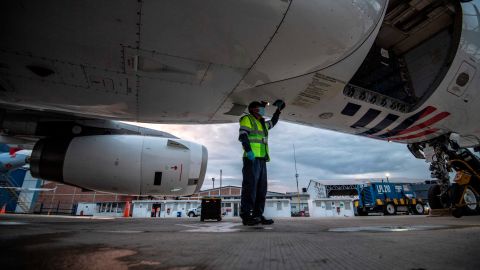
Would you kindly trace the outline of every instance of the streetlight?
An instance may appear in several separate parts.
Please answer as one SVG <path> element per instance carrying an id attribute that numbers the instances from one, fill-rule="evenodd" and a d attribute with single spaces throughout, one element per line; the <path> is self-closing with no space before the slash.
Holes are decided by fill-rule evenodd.
<path id="1" fill-rule="evenodd" d="M 216 188 L 215 187 L 214 185 L 215 179 L 216 178 L 212 177 L 213 188 L 212 189 Z"/>
<path id="2" fill-rule="evenodd" d="M 388 173 L 385 174 L 387 182 L 389 182 L 390 173 L 386 172 Z"/>

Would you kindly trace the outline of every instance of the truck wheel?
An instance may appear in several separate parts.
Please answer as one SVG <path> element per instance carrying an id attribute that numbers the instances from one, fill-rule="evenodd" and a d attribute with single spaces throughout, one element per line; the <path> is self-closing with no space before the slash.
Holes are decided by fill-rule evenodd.
<path id="1" fill-rule="evenodd" d="M 473 190 L 472 187 L 468 186 L 465 190 L 463 197 L 464 202 L 466 205 L 464 208 L 463 214 L 466 215 L 475 215 L 479 213 L 480 207 L 479 198 Z"/>
<path id="2" fill-rule="evenodd" d="M 424 205 L 420 203 L 417 203 L 413 208 L 413 210 L 414 214 L 419 215 L 423 215 L 424 213 Z"/>
<path id="3" fill-rule="evenodd" d="M 431 209 L 439 209 L 443 208 L 443 205 L 440 198 L 441 189 L 440 185 L 434 185 L 430 187 L 428 191 L 428 202 L 429 204 Z"/>
<path id="4" fill-rule="evenodd" d="M 383 212 L 387 215 L 395 215 L 396 213 L 396 208 L 394 204 L 393 203 L 389 203 L 385 206 L 385 211 Z"/>
<path id="5" fill-rule="evenodd" d="M 367 216 L 368 214 L 369 213 L 362 208 L 357 208 L 358 217 L 359 216 Z"/>
<path id="6" fill-rule="evenodd" d="M 188 216 L 191 217 L 195 217 L 195 216 L 194 212 L 189 212 Z"/>

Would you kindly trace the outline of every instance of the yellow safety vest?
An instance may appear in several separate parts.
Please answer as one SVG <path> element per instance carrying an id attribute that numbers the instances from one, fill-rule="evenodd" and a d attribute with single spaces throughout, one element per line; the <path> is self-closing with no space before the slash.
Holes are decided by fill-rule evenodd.
<path id="1" fill-rule="evenodd" d="M 269 162 L 268 139 L 268 127 L 269 129 L 271 124 L 269 121 L 265 123 L 266 129 L 264 130 L 263 124 L 252 115 L 249 114 L 244 116 L 240 120 L 240 132 L 245 132 L 248 134 L 248 138 L 250 143 L 250 146 L 256 158 L 266 158 Z M 245 150 L 243 156 L 247 157 Z"/>

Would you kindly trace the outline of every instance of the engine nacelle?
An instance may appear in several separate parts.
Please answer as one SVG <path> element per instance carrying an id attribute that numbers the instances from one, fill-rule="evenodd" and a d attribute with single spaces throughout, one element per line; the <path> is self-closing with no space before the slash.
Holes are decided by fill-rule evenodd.
<path id="1" fill-rule="evenodd" d="M 59 138 L 50 138 L 39 140 L 34 147 L 31 157 L 30 165 L 32 176 L 47 180 L 65 183 L 88 189 L 116 193 L 136 195 L 190 195 L 198 191 L 202 186 L 206 171 L 208 155 L 207 150 L 204 146 L 184 140 L 158 137 L 130 135 L 100 135 L 58 139 Z"/>

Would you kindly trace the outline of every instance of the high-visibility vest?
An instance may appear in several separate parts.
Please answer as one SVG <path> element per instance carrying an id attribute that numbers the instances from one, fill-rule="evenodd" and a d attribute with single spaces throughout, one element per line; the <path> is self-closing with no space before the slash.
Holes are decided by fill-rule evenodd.
<path id="1" fill-rule="evenodd" d="M 249 114 L 244 116 L 240 120 L 240 132 L 244 132 L 248 133 L 248 137 L 252 151 L 256 158 L 265 158 L 269 161 L 268 138 L 268 127 L 269 129 L 271 124 L 269 121 L 265 123 L 266 128 L 264 129 L 263 124 L 252 115 Z M 246 153 L 244 150 L 244 157 L 246 157 Z"/>

